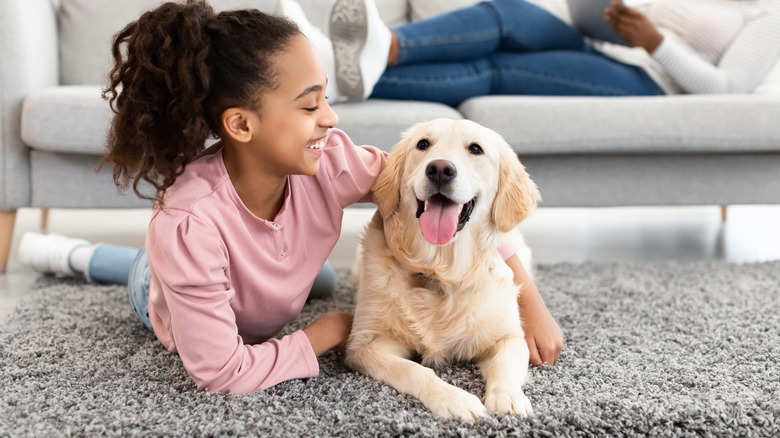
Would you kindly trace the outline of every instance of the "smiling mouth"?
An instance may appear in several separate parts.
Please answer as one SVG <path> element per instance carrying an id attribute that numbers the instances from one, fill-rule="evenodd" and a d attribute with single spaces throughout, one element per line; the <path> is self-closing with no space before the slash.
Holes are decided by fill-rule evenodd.
<path id="1" fill-rule="evenodd" d="M 306 149 L 313 150 L 321 150 L 323 147 L 325 143 L 326 138 L 322 136 L 322 138 L 312 141 L 306 144 Z"/>
<path id="2" fill-rule="evenodd" d="M 425 201 L 417 200 L 418 204 L 418 208 L 416 213 L 423 235 L 429 243 L 440 245 L 448 244 L 457 232 L 462 230 L 469 219 L 475 205 L 476 197 L 464 204 L 459 204 L 440 194 L 435 194 Z"/>

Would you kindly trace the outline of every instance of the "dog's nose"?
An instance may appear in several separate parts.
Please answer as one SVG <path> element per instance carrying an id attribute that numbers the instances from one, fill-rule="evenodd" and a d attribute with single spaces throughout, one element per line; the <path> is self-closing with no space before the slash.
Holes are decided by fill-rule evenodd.
<path id="1" fill-rule="evenodd" d="M 453 163 L 449 161 L 440 159 L 438 160 L 434 160 L 429 163 L 426 168 L 426 177 L 432 182 L 439 184 L 447 183 L 453 180 L 457 174 L 457 170 Z"/>

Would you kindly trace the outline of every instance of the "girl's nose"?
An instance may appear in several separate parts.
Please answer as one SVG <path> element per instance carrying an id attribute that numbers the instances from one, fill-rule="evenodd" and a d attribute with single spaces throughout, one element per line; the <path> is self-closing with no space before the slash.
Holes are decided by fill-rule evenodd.
<path id="1" fill-rule="evenodd" d="M 330 128 L 336 127 L 339 121 L 339 117 L 328 103 L 324 103 L 325 107 L 319 122 L 321 126 L 324 126 Z"/>

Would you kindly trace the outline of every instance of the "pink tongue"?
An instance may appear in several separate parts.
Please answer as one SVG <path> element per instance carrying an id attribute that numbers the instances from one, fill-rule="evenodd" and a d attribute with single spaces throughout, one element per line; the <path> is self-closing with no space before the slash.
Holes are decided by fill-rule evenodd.
<path id="1" fill-rule="evenodd" d="M 439 196 L 435 196 L 429 200 L 428 207 L 419 218 L 419 222 L 423 236 L 430 243 L 440 245 L 447 244 L 453 237 L 457 229 L 458 219 L 458 204 L 446 200 Z"/>

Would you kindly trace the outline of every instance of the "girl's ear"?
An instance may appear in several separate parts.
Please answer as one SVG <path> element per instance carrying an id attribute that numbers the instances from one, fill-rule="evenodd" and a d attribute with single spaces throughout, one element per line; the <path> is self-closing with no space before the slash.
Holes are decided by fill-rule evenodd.
<path id="1" fill-rule="evenodd" d="M 540 195 L 536 185 L 531 179 L 515 153 L 509 145 L 503 145 L 500 159 L 498 191 L 492 207 L 492 219 L 498 230 L 502 232 L 508 232 L 526 218 L 536 206 L 540 199 Z"/>
<path id="2" fill-rule="evenodd" d="M 245 143 L 251 140 L 252 135 L 245 110 L 238 108 L 229 108 L 222 112 L 221 119 L 222 127 L 227 136 L 238 142 Z"/>

